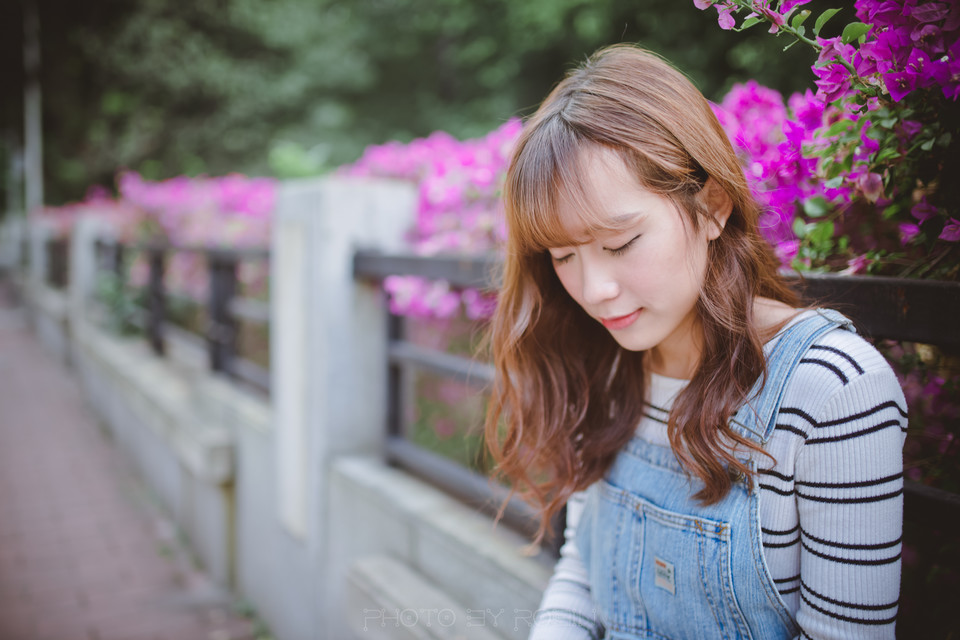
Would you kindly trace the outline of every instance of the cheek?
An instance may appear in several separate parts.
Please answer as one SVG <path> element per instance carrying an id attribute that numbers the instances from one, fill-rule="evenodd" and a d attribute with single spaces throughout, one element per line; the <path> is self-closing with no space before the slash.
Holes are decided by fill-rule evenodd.
<path id="1" fill-rule="evenodd" d="M 564 265 L 559 268 L 555 267 L 554 271 L 560 283 L 564 289 L 577 304 L 581 304 L 579 293 L 580 289 L 579 274 L 576 269 L 572 269 L 572 265 Z"/>

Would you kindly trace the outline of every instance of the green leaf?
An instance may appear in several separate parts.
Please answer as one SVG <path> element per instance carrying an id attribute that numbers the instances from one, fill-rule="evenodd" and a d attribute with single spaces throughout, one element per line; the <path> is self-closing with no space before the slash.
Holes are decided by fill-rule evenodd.
<path id="1" fill-rule="evenodd" d="M 880 125 L 885 128 L 891 128 L 900 121 L 895 117 L 892 118 L 886 118 L 879 121 Z"/>
<path id="2" fill-rule="evenodd" d="M 742 31 L 748 29 L 753 26 L 763 21 L 760 17 L 753 17 L 745 20 L 737 31 Z"/>
<path id="3" fill-rule="evenodd" d="M 920 145 L 920 148 L 925 151 L 929 151 L 932 150 L 935 140 L 933 139 L 929 139 Z"/>
<path id="4" fill-rule="evenodd" d="M 808 10 L 803 10 L 792 18 L 791 26 L 795 29 L 799 28 L 810 15 L 812 13 Z"/>
<path id="5" fill-rule="evenodd" d="M 885 208 L 882 213 L 882 219 L 888 220 L 893 218 L 901 211 L 901 207 L 898 203 L 893 203 Z"/>
<path id="6" fill-rule="evenodd" d="M 797 36 L 798 38 L 804 36 L 806 32 L 806 28 L 803 26 L 801 26 L 797 28 Z"/>
<path id="7" fill-rule="evenodd" d="M 815 35 L 819 35 L 821 29 L 834 15 L 840 11 L 840 9 L 828 9 L 821 14 L 817 19 L 813 31 Z"/>
<path id="8" fill-rule="evenodd" d="M 832 240 L 835 230 L 833 221 L 823 221 L 815 224 L 809 234 L 809 240 L 813 246 L 823 248 L 823 245 L 832 244 Z"/>
<path id="9" fill-rule="evenodd" d="M 946 132 L 940 136 L 937 141 L 938 145 L 945 148 L 949 146 L 952 140 L 952 136 L 951 132 Z"/>
<path id="10" fill-rule="evenodd" d="M 853 123 L 848 120 L 840 120 L 829 127 L 825 133 L 826 137 L 832 137 L 844 133 L 850 129 Z"/>
<path id="11" fill-rule="evenodd" d="M 838 188 L 842 185 L 843 181 L 843 176 L 837 176 L 830 179 L 825 182 L 824 185 L 827 188 L 833 189 Z"/>
<path id="12" fill-rule="evenodd" d="M 807 216 L 816 218 L 825 215 L 829 210 L 829 204 L 824 198 L 819 196 L 803 201 L 803 211 Z M 842 183 L 842 176 L 838 178 Z"/>
<path id="13" fill-rule="evenodd" d="M 900 157 L 901 154 L 898 152 L 896 148 L 888 147 L 883 149 L 879 152 L 873 162 L 884 162 L 884 161 Z"/>
<path id="14" fill-rule="evenodd" d="M 849 44 L 857 40 L 866 34 L 871 29 L 872 25 L 867 24 L 860 22 L 854 22 L 847 25 L 844 29 L 842 33 L 841 39 L 844 44 Z"/>
<path id="15" fill-rule="evenodd" d="M 808 225 L 800 218 L 795 218 L 792 227 L 794 234 L 800 239 L 804 238 L 807 234 L 808 229 Z"/>

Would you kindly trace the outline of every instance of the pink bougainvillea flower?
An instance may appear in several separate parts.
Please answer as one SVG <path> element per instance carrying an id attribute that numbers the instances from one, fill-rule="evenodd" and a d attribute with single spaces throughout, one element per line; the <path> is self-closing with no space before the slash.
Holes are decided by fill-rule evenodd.
<path id="1" fill-rule="evenodd" d="M 920 232 L 920 229 L 918 225 L 910 223 L 900 223 L 898 226 L 901 245 L 905 246 L 911 242 Z"/>
<path id="2" fill-rule="evenodd" d="M 914 138 L 923 128 L 922 123 L 912 120 L 903 120 L 901 123 L 901 127 L 907 143 Z"/>
<path id="3" fill-rule="evenodd" d="M 891 97 L 894 101 L 899 102 L 917 88 L 917 78 L 916 74 L 910 72 L 902 71 L 900 72 L 891 72 L 884 75 L 885 85 Z"/>
<path id="4" fill-rule="evenodd" d="M 950 7 L 947 3 L 937 2 L 929 2 L 927 1 L 912 7 L 905 6 L 905 12 L 909 10 L 909 16 L 918 22 L 925 23 L 939 22 L 948 16 L 950 12 Z"/>
<path id="5" fill-rule="evenodd" d="M 926 198 L 923 198 L 920 202 L 916 203 L 911 209 L 911 213 L 912 217 L 922 224 L 926 221 L 936 216 L 938 212 L 936 208 L 927 202 Z"/>
<path id="6" fill-rule="evenodd" d="M 716 5 L 718 12 L 718 23 L 721 29 L 726 30 L 731 30 L 737 25 L 733 14 L 735 7 L 732 5 L 722 5 L 718 4 Z"/>
<path id="7" fill-rule="evenodd" d="M 840 37 L 827 39 L 817 38 L 817 42 L 822 48 L 812 72 L 819 78 L 814 82 L 818 88 L 817 96 L 827 103 L 832 103 L 842 98 L 850 92 L 850 76 L 848 70 L 838 61 L 842 60 L 848 62 L 853 59 L 855 50 L 852 46 L 842 44 Z"/>
<path id="8" fill-rule="evenodd" d="M 883 194 L 883 187 L 882 178 L 878 173 L 871 172 L 865 174 L 858 179 L 858 186 L 866 199 L 871 203 L 875 203 Z"/>
<path id="9" fill-rule="evenodd" d="M 848 267 L 840 272 L 842 275 L 855 275 L 865 273 L 870 265 L 875 261 L 864 255 L 860 255 L 853 258 L 848 261 Z"/>
<path id="10" fill-rule="evenodd" d="M 795 7 L 805 5 L 813 0 L 783 0 L 779 8 L 781 12 L 785 14 Z"/>
<path id="11" fill-rule="evenodd" d="M 939 239 L 951 242 L 956 242 L 960 241 L 960 220 L 954 218 L 950 218 L 939 235 Z"/>

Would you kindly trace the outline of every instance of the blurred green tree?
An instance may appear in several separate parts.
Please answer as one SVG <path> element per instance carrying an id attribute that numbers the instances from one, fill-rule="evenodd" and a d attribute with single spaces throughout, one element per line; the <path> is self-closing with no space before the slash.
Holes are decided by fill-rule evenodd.
<path id="1" fill-rule="evenodd" d="M 286 176 L 311 174 L 354 159 L 367 144 L 393 139 L 407 140 L 441 128 L 459 137 L 483 134 L 509 117 L 530 113 L 567 68 L 604 44 L 634 41 L 661 53 L 685 70 L 710 98 L 718 98 L 734 82 L 752 78 L 786 92 L 810 86 L 811 54 L 799 48 L 780 56 L 781 43 L 760 33 L 727 34 L 690 2 L 670 0 L 198 0 L 186 3 L 157 0 L 35 0 L 41 11 L 47 203 L 79 198 L 90 184 L 110 185 L 118 168 L 130 168 L 153 180 L 183 174 L 242 172 Z M 4 86 L 0 127 L 18 133 L 22 116 L 22 20 L 19 3 L 13 2 L 0 22 L 0 81 Z"/>

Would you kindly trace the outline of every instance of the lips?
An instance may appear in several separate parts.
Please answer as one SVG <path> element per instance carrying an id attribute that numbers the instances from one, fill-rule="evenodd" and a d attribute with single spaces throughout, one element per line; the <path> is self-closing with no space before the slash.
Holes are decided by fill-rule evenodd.
<path id="1" fill-rule="evenodd" d="M 643 308 L 636 310 L 632 313 L 621 316 L 613 317 L 601 317 L 599 319 L 603 326 L 609 330 L 621 330 L 630 326 L 639 316 Z"/>

